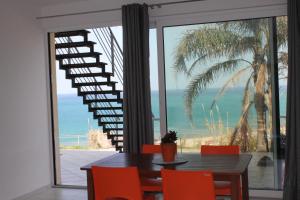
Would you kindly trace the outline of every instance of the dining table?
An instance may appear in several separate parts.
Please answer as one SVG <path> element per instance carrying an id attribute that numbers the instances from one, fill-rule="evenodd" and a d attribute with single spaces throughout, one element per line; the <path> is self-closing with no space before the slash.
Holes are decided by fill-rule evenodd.
<path id="1" fill-rule="evenodd" d="M 87 186 L 88 200 L 95 200 L 92 170 L 91 170 L 92 166 L 115 167 L 125 167 L 136 166 L 141 177 L 147 177 L 152 176 L 159 177 L 161 168 L 167 168 L 177 170 L 210 170 L 213 174 L 215 181 L 231 181 L 231 200 L 239 200 L 241 191 L 243 200 L 249 200 L 248 173 L 248 166 L 252 157 L 250 154 L 228 155 L 202 155 L 198 153 L 182 153 L 177 155 L 174 163 L 163 163 L 161 154 L 145 154 L 123 153 L 118 153 L 91 163 L 81 167 L 81 170 L 85 170 L 87 175 Z"/>

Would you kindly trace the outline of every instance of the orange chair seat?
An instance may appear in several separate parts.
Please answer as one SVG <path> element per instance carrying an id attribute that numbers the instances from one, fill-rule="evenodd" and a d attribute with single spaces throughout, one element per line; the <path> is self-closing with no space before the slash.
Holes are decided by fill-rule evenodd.
<path id="1" fill-rule="evenodd" d="M 157 192 L 161 192 L 162 190 L 162 183 L 161 179 L 145 178 L 141 178 L 141 186 L 143 191 L 149 192 L 153 192 L 153 191 Z"/>

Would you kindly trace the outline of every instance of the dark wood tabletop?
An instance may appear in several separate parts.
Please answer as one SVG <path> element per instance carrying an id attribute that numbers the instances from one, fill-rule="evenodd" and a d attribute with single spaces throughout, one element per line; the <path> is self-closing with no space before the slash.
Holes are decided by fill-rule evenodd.
<path id="1" fill-rule="evenodd" d="M 202 155 L 198 153 L 186 153 L 177 155 L 177 159 L 189 161 L 187 163 L 175 166 L 167 166 L 174 169 L 179 170 L 210 170 L 213 172 L 215 180 L 228 180 L 232 182 L 233 198 L 231 199 L 238 199 L 239 193 L 238 184 L 237 182 L 242 177 L 243 199 L 248 200 L 248 166 L 251 159 L 252 155 L 248 154 L 230 155 Z M 162 159 L 160 154 L 137 154 L 119 153 L 100 160 L 96 161 L 80 168 L 87 171 L 88 186 L 89 200 L 93 200 L 93 189 L 91 169 L 92 166 L 123 167 L 136 166 L 141 174 L 141 175 L 153 173 L 160 174 L 160 169 L 164 167 L 153 163 Z"/>

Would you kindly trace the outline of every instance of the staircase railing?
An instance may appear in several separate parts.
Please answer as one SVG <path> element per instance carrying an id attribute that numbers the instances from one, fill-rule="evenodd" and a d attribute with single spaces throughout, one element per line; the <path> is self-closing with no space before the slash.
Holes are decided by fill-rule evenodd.
<path id="1" fill-rule="evenodd" d="M 93 34 L 97 39 L 98 43 L 101 47 L 103 51 L 108 59 L 112 67 L 112 73 L 117 75 L 118 83 L 120 83 L 122 87 L 123 85 L 123 52 L 111 28 L 109 27 L 105 27 L 101 28 L 95 28 L 91 29 Z M 159 118 L 155 118 L 153 114 L 153 121 L 159 121 Z"/>
<path id="2" fill-rule="evenodd" d="M 98 43 L 101 47 L 104 53 L 108 59 L 112 67 L 112 73 L 117 76 L 114 77 L 116 77 L 118 82 L 123 86 L 123 53 L 121 48 L 113 32 L 110 27 L 105 27 L 101 28 L 97 28 L 91 29 L 93 33 L 97 39 Z"/>

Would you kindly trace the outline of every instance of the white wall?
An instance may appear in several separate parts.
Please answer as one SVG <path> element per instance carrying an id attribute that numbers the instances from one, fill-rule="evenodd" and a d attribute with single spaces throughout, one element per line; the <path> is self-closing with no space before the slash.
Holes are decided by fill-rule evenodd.
<path id="1" fill-rule="evenodd" d="M 34 17 L 37 13 L 23 5 L 9 5 L 1 2 L 0 9 L 0 114 L 0 200 L 9 200 L 30 192 L 42 187 L 51 183 L 50 168 L 49 133 L 47 107 L 47 101 L 45 53 L 43 32 L 39 27 Z"/>

